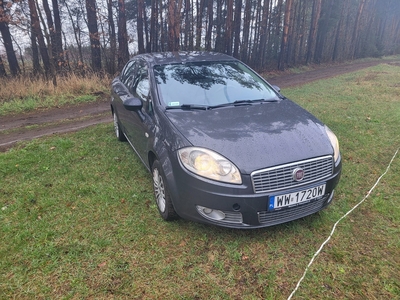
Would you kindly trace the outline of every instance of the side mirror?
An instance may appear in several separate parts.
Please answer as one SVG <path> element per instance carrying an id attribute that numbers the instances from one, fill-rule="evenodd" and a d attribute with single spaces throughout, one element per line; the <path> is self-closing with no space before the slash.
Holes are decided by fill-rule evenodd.
<path id="1" fill-rule="evenodd" d="M 134 97 L 128 98 L 122 102 L 126 110 L 127 109 L 129 111 L 137 111 L 141 109 L 142 107 L 142 102 L 140 99 Z"/>

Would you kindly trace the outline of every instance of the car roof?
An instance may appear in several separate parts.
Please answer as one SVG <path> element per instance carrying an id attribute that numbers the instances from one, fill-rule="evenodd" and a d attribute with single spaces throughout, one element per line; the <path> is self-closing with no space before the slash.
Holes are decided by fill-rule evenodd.
<path id="1" fill-rule="evenodd" d="M 236 59 L 231 56 L 224 54 L 216 52 L 190 51 L 180 51 L 178 52 L 158 52 L 141 54 L 137 55 L 132 58 L 133 59 L 141 58 L 147 61 L 152 66 L 156 65 L 175 64 L 192 62 L 213 61 L 235 61 Z"/>

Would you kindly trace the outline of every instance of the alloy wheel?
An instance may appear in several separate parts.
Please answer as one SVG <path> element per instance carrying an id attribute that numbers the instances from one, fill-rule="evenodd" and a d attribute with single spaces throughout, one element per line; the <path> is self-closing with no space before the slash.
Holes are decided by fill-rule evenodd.
<path id="1" fill-rule="evenodd" d="M 160 212 L 165 212 L 166 206 L 165 191 L 165 187 L 163 179 L 158 169 L 156 167 L 153 171 L 153 180 L 155 196 L 158 208 L 159 208 Z"/>
<path id="2" fill-rule="evenodd" d="M 117 138 L 120 138 L 120 131 L 118 121 L 118 119 L 115 113 L 113 113 L 114 125 L 115 135 L 116 133 Z"/>

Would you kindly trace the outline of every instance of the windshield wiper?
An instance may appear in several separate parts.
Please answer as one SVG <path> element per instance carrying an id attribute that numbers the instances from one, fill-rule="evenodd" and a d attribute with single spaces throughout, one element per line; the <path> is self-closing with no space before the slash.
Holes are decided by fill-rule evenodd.
<path id="1" fill-rule="evenodd" d="M 235 106 L 252 105 L 252 101 L 250 100 L 237 100 L 239 101 L 230 102 L 216 105 L 210 106 L 209 105 L 209 109 L 222 108 L 220 107 Z"/>
<path id="2" fill-rule="evenodd" d="M 218 108 L 232 106 L 244 106 L 251 105 L 254 103 L 274 102 L 278 102 L 278 100 L 276 99 L 255 99 L 253 100 L 237 100 L 233 102 L 229 103 L 225 103 L 211 106 L 204 105 L 190 104 L 185 104 L 174 106 L 167 106 L 166 108 L 167 110 L 172 109 L 193 110 L 205 110 Z"/>
<path id="3" fill-rule="evenodd" d="M 256 102 L 260 103 L 259 102 L 263 103 L 266 102 L 264 103 L 278 102 L 278 99 L 273 99 L 273 98 L 271 99 L 258 99 L 252 100 L 252 102 Z"/>
<path id="4" fill-rule="evenodd" d="M 250 104 L 250 105 L 254 102 L 251 100 L 237 100 L 232 103 L 235 106 L 245 105 Z"/>
<path id="5" fill-rule="evenodd" d="M 166 109 L 175 109 L 190 110 L 195 109 L 202 110 L 206 110 L 210 107 L 208 106 L 192 104 L 183 104 L 179 106 L 167 106 Z"/>
<path id="6" fill-rule="evenodd" d="M 238 100 L 231 103 L 227 103 L 211 106 L 207 107 L 210 109 L 225 107 L 230 106 L 237 106 L 252 105 L 253 103 L 274 102 L 278 102 L 278 100 L 276 99 L 257 99 L 253 100 Z"/>

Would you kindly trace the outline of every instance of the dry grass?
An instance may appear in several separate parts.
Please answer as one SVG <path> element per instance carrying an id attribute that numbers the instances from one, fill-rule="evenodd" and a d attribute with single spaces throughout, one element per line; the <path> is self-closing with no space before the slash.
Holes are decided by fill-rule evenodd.
<path id="1" fill-rule="evenodd" d="M 59 76 L 56 78 L 57 86 L 54 86 L 52 81 L 47 81 L 40 77 L 38 78 L 21 77 L 15 78 L 3 79 L 0 88 L 0 106 L 7 106 L 7 103 L 12 105 L 15 102 L 25 101 L 29 99 L 33 99 L 43 103 L 45 99 L 49 106 L 58 99 L 86 95 L 96 95 L 106 93 L 108 93 L 110 85 L 111 78 L 105 75 L 91 73 L 84 77 L 74 74 L 70 74 L 66 76 Z"/>

